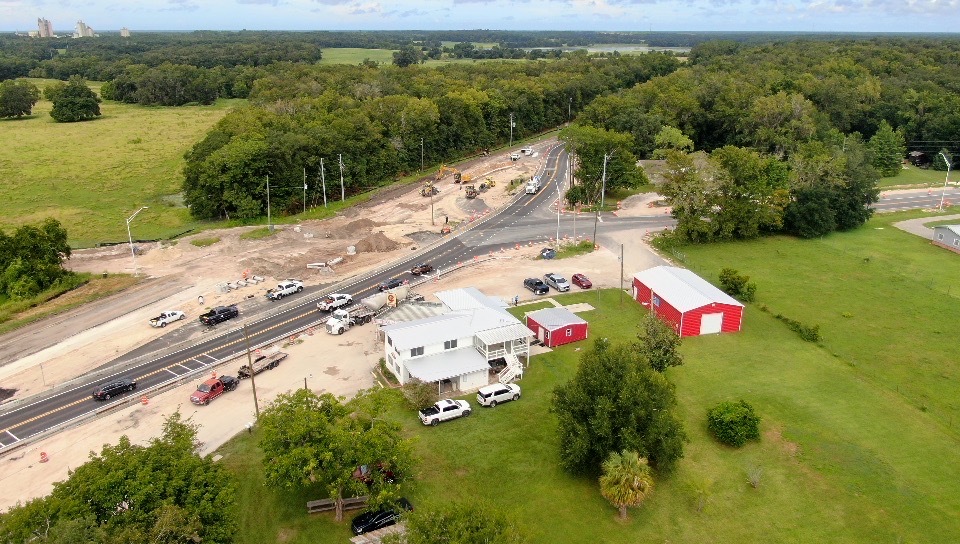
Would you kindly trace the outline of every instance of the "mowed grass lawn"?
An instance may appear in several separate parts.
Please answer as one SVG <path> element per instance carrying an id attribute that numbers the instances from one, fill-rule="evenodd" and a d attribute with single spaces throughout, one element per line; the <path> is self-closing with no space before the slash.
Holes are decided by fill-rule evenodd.
<path id="1" fill-rule="evenodd" d="M 743 333 L 688 339 L 681 346 L 687 364 L 668 371 L 690 439 L 684 459 L 673 474 L 658 477 L 653 496 L 625 522 L 617 521 L 615 510 L 601 498 L 594 480 L 570 476 L 559 469 L 555 418 L 548 412 L 552 389 L 572 377 L 583 344 L 566 346 L 535 358 L 521 382 L 522 400 L 486 410 L 475 405 L 473 416 L 424 429 L 413 412 L 396 401 L 386 416 L 400 421 L 413 439 L 420 462 L 404 493 L 420 508 L 470 498 L 482 498 L 510 512 L 535 543 L 719 542 L 956 542 L 960 531 L 960 488 L 958 348 L 950 332 L 956 318 L 958 291 L 950 285 L 960 268 L 956 255 L 890 227 L 892 221 L 916 214 L 878 217 L 858 231 L 810 241 L 781 238 L 682 249 L 686 263 L 713 282 L 722 267 L 734 266 L 758 284 L 758 303 L 747 307 Z M 253 443 L 257 434 L 240 436 L 220 451 L 242 480 L 243 528 L 237 541 L 342 542 L 349 536 L 349 523 L 334 524 L 330 515 L 304 515 L 304 502 L 323 492 L 265 493 Z M 591 338 L 606 337 L 615 342 L 632 341 L 641 307 L 615 291 L 586 291 L 557 297 L 565 304 L 588 302 L 598 309 L 580 314 L 590 322 Z M 762 418 L 762 440 L 738 450 L 718 445 L 706 432 L 705 411 L 718 402 L 743 398 L 753 404 Z M 758 306 L 809 324 L 820 323 L 823 340 L 820 345 L 805 342 Z M 760 474 L 757 489 L 747 483 L 750 472 Z"/>
<path id="2" fill-rule="evenodd" d="M 193 225 L 187 210 L 170 196 L 181 192 L 183 155 L 196 142 L 240 100 L 222 100 L 211 106 L 171 107 L 147 107 L 109 102 L 101 103 L 102 116 L 92 121 L 76 123 L 57 123 L 48 115 L 53 104 L 42 100 L 35 107 L 30 118 L 0 120 L 4 145 L 0 147 L 0 210 L 0 228 L 8 232 L 19 225 L 39 222 L 49 216 L 58 219 L 68 229 L 71 247 L 86 247 L 98 242 L 127 240 L 126 219 L 141 206 L 148 206 L 132 224 L 134 238 L 149 239 L 173 236 Z M 35 80 L 42 87 L 45 81 Z"/>
<path id="3" fill-rule="evenodd" d="M 324 48 L 322 51 L 322 58 L 318 64 L 344 64 L 357 65 L 367 59 L 384 64 L 391 64 L 393 60 L 393 50 L 383 49 L 347 48 Z"/>

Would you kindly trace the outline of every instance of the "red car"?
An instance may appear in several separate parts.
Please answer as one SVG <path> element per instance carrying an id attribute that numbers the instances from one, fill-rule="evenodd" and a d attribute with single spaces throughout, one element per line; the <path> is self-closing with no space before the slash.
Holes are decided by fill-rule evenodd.
<path id="1" fill-rule="evenodd" d="M 578 273 L 573 275 L 571 279 L 572 283 L 583 289 L 587 289 L 592 287 L 592 282 L 583 274 Z"/>

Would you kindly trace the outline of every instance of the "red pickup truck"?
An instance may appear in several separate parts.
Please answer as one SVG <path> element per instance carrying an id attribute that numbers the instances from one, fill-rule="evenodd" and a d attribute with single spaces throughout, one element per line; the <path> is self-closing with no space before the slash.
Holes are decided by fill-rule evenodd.
<path id="1" fill-rule="evenodd" d="M 222 376 L 218 378 L 212 378 L 207 380 L 198 386 L 196 391 L 191 395 L 190 399 L 193 404 L 200 405 L 208 405 L 210 401 L 218 397 L 226 391 L 234 391 L 238 386 L 240 381 L 236 378 L 231 376 Z"/>

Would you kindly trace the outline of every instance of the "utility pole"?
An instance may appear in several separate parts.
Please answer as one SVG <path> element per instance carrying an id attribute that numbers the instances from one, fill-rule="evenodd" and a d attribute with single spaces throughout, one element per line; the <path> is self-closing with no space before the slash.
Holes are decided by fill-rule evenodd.
<path id="1" fill-rule="evenodd" d="M 325 177 L 323 165 L 323 158 L 321 158 L 320 163 L 320 173 L 322 185 L 323 199 L 324 207 L 327 208 L 326 186 L 325 185 Z"/>
<path id="2" fill-rule="evenodd" d="M 128 232 L 128 240 L 129 242 L 134 271 L 134 277 L 138 276 L 138 267 L 137 267 L 135 250 L 132 241 L 132 235 L 131 233 L 130 224 L 139 213 L 145 209 L 149 209 L 147 206 L 143 206 L 135 212 L 130 217 L 126 219 L 126 225 Z"/>
<path id="3" fill-rule="evenodd" d="M 341 201 L 345 201 L 345 197 L 344 182 L 343 176 L 344 164 L 342 160 L 342 154 L 338 154 L 338 159 L 340 175 L 341 193 Z"/>
<path id="4" fill-rule="evenodd" d="M 422 173 L 424 166 L 424 139 L 425 138 L 421 137 L 421 163 L 420 170 Z"/>
<path id="5" fill-rule="evenodd" d="M 270 197 L 270 188 L 269 175 L 266 176 L 267 188 L 267 194 L 268 216 L 268 230 L 272 231 L 273 229 L 271 220 Z"/>
<path id="6" fill-rule="evenodd" d="M 562 181 L 558 179 L 557 182 L 557 220 L 556 241 L 556 245 L 559 250 L 559 242 L 560 244 L 559 235 L 560 226 L 561 206 L 561 197 Z"/>
<path id="7" fill-rule="evenodd" d="M 304 166 L 303 173 L 303 178 L 304 182 L 303 187 L 303 211 L 305 214 L 306 208 L 306 196 L 307 184 L 306 173 L 306 169 Z"/>
<path id="8" fill-rule="evenodd" d="M 597 225 L 603 200 L 603 194 L 605 190 L 605 186 L 606 168 L 609 155 L 605 154 L 604 159 L 602 175 L 601 202 L 600 207 L 596 207 L 595 220 L 593 238 L 593 242 L 596 247 L 597 245 L 597 241 L 596 237 L 597 229 Z"/>
<path id="9" fill-rule="evenodd" d="M 949 177 L 951 166 L 951 162 L 943 152 L 939 152 L 939 155 L 944 159 L 947 169 L 947 171 L 944 186 L 942 191 L 941 198 L 938 211 L 942 213 L 945 199 L 945 191 L 947 187 L 949 181 Z"/>
<path id="10" fill-rule="evenodd" d="M 259 417 L 259 408 L 255 383 L 255 374 L 252 359 L 246 322 L 243 323 L 243 331 L 248 361 L 248 367 L 250 371 L 250 375 L 254 402 L 255 406 L 255 416 L 258 421 Z"/>
<path id="11" fill-rule="evenodd" d="M 569 97 L 568 108 L 568 123 L 571 121 L 572 117 L 571 113 L 572 109 L 572 103 L 573 97 Z"/>
<path id="12" fill-rule="evenodd" d="M 514 124 L 513 118 L 513 114 L 512 111 L 509 115 L 510 125 L 510 142 L 508 147 L 512 147 L 513 132 Z"/>

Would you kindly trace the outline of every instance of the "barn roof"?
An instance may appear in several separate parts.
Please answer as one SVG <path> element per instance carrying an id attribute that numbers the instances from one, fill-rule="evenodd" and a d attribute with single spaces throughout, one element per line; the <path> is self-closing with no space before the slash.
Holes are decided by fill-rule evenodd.
<path id="1" fill-rule="evenodd" d="M 541 326 L 551 330 L 573 324 L 586 324 L 587 322 L 576 314 L 565 308 L 561 307 L 551 307 L 527 313 L 527 317 L 534 319 Z"/>
<path id="2" fill-rule="evenodd" d="M 680 312 L 686 312 L 713 303 L 719 303 L 743 307 L 741 303 L 691 271 L 681 268 L 666 266 L 657 266 L 635 274 L 635 278 L 650 288 L 659 296 Z"/>
<path id="3" fill-rule="evenodd" d="M 941 228 L 948 230 L 958 236 L 960 236 L 960 225 L 941 225 L 934 227 L 934 230 Z"/>

